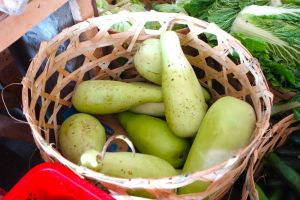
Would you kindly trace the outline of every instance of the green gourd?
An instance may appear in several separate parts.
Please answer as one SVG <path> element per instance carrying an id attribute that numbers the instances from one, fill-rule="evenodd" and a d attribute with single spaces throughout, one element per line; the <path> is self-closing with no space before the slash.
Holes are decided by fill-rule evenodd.
<path id="1" fill-rule="evenodd" d="M 138 105 L 149 102 L 162 102 L 162 93 L 160 87 L 152 84 L 146 83 L 136 84 L 117 81 L 107 80 L 89 80 L 81 83 L 76 87 L 72 98 L 72 102 L 74 106 L 78 111 L 86 113 L 95 114 L 108 114 L 120 112 L 127 110 L 132 107 Z"/>
<path id="2" fill-rule="evenodd" d="M 153 155 L 163 159 L 169 162 L 173 167 L 178 168 L 182 167 L 184 163 L 190 147 L 189 141 L 185 138 L 181 138 L 175 135 L 168 127 L 166 121 L 161 119 L 146 115 L 139 114 L 135 114 L 128 112 L 123 112 L 118 114 L 118 118 L 121 124 L 126 131 L 130 140 L 131 140 L 136 148 L 142 153 Z"/>
<path id="3" fill-rule="evenodd" d="M 211 100 L 211 96 L 207 89 L 201 86 L 203 95 L 205 100 L 205 102 L 209 102 Z"/>
<path id="4" fill-rule="evenodd" d="M 162 58 L 161 51 L 160 40 L 155 38 L 151 38 L 142 42 L 138 49 L 138 50 L 135 54 L 134 59 L 135 67 L 139 74 L 148 80 L 159 85 L 161 85 L 162 75 Z M 211 98 L 211 96 L 209 92 L 203 87 L 202 87 L 205 100 L 207 103 Z"/>
<path id="5" fill-rule="evenodd" d="M 105 130 L 101 123 L 94 117 L 88 114 L 78 113 L 71 116 L 65 120 L 59 130 L 58 139 L 59 148 L 63 156 L 73 162 L 77 164 L 79 160 L 82 153 L 89 149 L 95 149 L 100 151 L 103 147 L 106 140 Z"/>
<path id="6" fill-rule="evenodd" d="M 159 39 L 151 38 L 142 42 L 134 56 L 134 61 L 135 67 L 139 74 L 143 76 L 145 78 L 150 81 L 160 85 L 161 83 L 161 58 L 160 41 Z"/>
<path id="7" fill-rule="evenodd" d="M 191 65 L 183 53 L 178 36 L 174 31 L 167 31 L 162 33 L 160 38 L 162 57 L 162 90 L 165 109 L 165 113 L 168 125 L 173 132 L 178 136 L 183 137 L 190 137 L 195 135 L 205 114 L 207 105 L 206 105 L 202 89 L 193 69 Z"/>
<path id="8" fill-rule="evenodd" d="M 204 170 L 226 161 L 236 154 L 240 150 L 246 146 L 250 141 L 253 132 L 255 128 L 256 118 L 254 110 L 248 103 L 234 97 L 227 96 L 219 99 L 210 107 L 201 123 L 200 127 L 189 152 L 188 156 L 183 168 L 183 173 L 189 173 Z M 179 189 L 179 194 L 201 192 L 208 185 L 198 181 Z"/>
<path id="9" fill-rule="evenodd" d="M 123 178 L 159 178 L 173 176 L 177 175 L 176 169 L 166 161 L 157 157 L 150 155 L 138 153 L 126 152 L 106 152 L 104 158 L 101 160 L 96 158 L 100 152 L 92 149 L 87 151 L 81 155 L 80 164 L 84 166 L 107 175 Z"/>
<path id="10" fill-rule="evenodd" d="M 161 101 L 160 103 L 147 103 L 135 106 L 129 109 L 129 111 L 136 113 L 149 115 L 158 117 L 162 117 L 165 116 L 164 109 L 164 105 Z"/>
<path id="11" fill-rule="evenodd" d="M 161 103 L 146 103 L 139 105 L 133 107 L 129 109 L 129 111 L 140 114 L 144 114 L 153 116 L 157 117 L 161 117 L 165 116 L 165 108 L 163 102 L 159 102 Z M 204 97 L 206 102 L 209 102 L 211 99 L 210 93 L 203 87 L 202 86 Z"/>

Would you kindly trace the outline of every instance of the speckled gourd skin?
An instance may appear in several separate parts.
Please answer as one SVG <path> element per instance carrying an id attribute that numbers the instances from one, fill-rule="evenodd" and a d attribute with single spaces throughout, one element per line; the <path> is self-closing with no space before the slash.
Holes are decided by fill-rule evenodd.
<path id="1" fill-rule="evenodd" d="M 100 151 L 103 147 L 106 140 L 105 130 L 101 123 L 94 117 L 88 114 L 78 113 L 71 116 L 65 120 L 59 130 L 58 138 L 59 148 L 63 156 L 73 162 L 77 164 L 79 162 L 81 154 L 85 152 L 86 150 L 91 149 L 99 150 Z"/>
<path id="2" fill-rule="evenodd" d="M 239 99 L 230 96 L 226 96 L 219 99 L 210 107 L 202 121 L 199 129 L 192 145 L 183 169 L 183 173 L 187 173 L 204 170 L 221 163 L 229 159 L 237 153 L 249 143 L 253 132 L 255 128 L 256 118 L 254 110 L 251 105 Z M 205 185 L 199 181 L 179 189 L 179 193 L 190 193 L 201 192 Z"/>
<path id="3" fill-rule="evenodd" d="M 134 56 L 134 61 L 135 67 L 139 74 L 141 75 L 148 80 L 159 85 L 161 84 L 161 55 L 160 44 L 160 40 L 155 38 L 151 38 L 142 42 Z"/>
<path id="4" fill-rule="evenodd" d="M 83 82 L 76 87 L 72 98 L 72 102 L 74 106 L 78 111 L 86 113 L 95 114 L 108 114 L 120 112 L 127 110 L 132 107 L 138 105 L 149 102 L 162 102 L 162 95 L 161 88 L 153 84 L 145 83 L 140 83 L 136 84 L 117 81 L 105 80 L 90 80 Z"/>
<path id="5" fill-rule="evenodd" d="M 145 154 L 128 152 L 106 152 L 103 160 L 97 160 L 97 155 L 99 155 L 99 152 L 94 150 L 88 150 L 81 156 L 81 160 L 80 164 L 84 166 L 107 175 L 123 178 L 159 178 L 177 175 L 176 170 L 166 161 L 157 157 Z"/>
<path id="6" fill-rule="evenodd" d="M 179 39 L 176 33 L 172 31 L 167 31 L 162 33 L 160 38 L 163 64 L 162 73 L 162 88 L 166 119 L 170 128 L 177 136 L 184 137 L 191 137 L 196 133 L 200 125 L 200 123 L 205 114 L 207 107 L 201 86 L 197 78 L 191 65 L 186 58 L 181 48 Z"/>

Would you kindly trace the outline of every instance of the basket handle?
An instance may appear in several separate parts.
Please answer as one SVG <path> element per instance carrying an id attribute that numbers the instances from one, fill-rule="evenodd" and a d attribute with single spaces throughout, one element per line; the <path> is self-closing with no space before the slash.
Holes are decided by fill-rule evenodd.
<path id="1" fill-rule="evenodd" d="M 6 104 L 4 97 L 4 91 L 9 87 L 15 85 L 20 85 L 24 86 L 23 85 L 22 83 L 11 83 L 9 84 L 4 87 L 3 88 L 1 91 L 1 98 L 5 109 L 8 115 L 13 119 L 18 122 L 28 124 L 30 124 L 26 121 L 25 121 L 15 118 L 10 112 Z"/>
<path id="2" fill-rule="evenodd" d="M 114 140 L 119 139 L 125 141 L 134 154 L 136 153 L 133 143 L 131 142 L 129 138 L 124 135 L 116 135 L 112 136 L 108 139 L 104 145 L 102 150 L 100 154 L 96 157 L 98 158 L 96 159 L 103 160 L 107 151 L 107 149 L 110 143 Z"/>
<path id="3" fill-rule="evenodd" d="M 3 102 L 4 107 L 6 111 L 9 116 L 10 117 L 14 120 L 20 123 L 21 123 L 31 126 L 29 127 L 33 126 L 37 127 L 37 129 L 41 130 L 45 132 L 47 132 L 44 129 L 36 125 L 32 124 L 27 121 L 25 121 L 15 118 L 10 112 L 5 102 L 4 95 L 4 93 L 5 89 L 6 89 L 11 86 L 16 85 L 20 85 L 24 86 L 23 85 L 22 83 L 11 83 L 7 85 L 1 90 L 1 98 Z M 23 113 L 24 116 L 30 119 L 30 116 Z"/>

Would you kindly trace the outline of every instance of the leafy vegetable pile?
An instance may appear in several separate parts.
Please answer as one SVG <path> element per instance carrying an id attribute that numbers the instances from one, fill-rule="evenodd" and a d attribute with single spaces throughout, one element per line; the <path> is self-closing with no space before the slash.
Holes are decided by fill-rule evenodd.
<path id="1" fill-rule="evenodd" d="M 242 1 L 214 0 L 191 0 L 177 5 L 183 6 L 187 13 L 194 17 L 215 23 L 225 30 L 229 32 L 241 41 L 244 46 L 250 51 L 252 55 L 258 59 L 261 65 L 263 71 L 266 77 L 274 87 L 284 90 L 300 92 L 300 12 L 299 1 L 284 1 L 287 5 L 276 7 L 269 5 L 271 1 L 261 0 Z"/>
<path id="2" fill-rule="evenodd" d="M 266 77 L 272 84 L 274 86 L 290 90 L 300 91 L 300 13 L 300 8 L 288 7 L 254 6 L 245 7 L 239 14 L 235 20 L 231 28 L 231 33 L 239 39 L 240 39 L 243 44 L 259 61 Z"/>
<path id="3" fill-rule="evenodd" d="M 206 1 L 191 0 L 182 5 L 190 15 L 211 22 L 215 23 L 225 30 L 229 32 L 239 40 L 259 62 L 266 78 L 269 82 L 271 86 L 282 93 L 293 92 L 298 95 L 286 103 L 280 103 L 280 105 L 275 105 L 273 114 L 284 113 L 287 111 L 293 110 L 297 119 L 300 119 L 299 110 L 299 106 L 300 102 L 298 97 L 300 92 L 300 6 L 300 1 L 287 1 L 279 2 L 280 6 L 276 7 L 268 1 L 234 1 L 218 0 Z"/>
<path id="4" fill-rule="evenodd" d="M 189 13 L 189 15 L 203 20 L 216 23 L 218 26 L 227 31 L 229 31 L 231 27 L 233 22 L 240 11 L 245 7 L 249 5 L 265 5 L 270 2 L 267 0 L 236 0 L 191 0 L 183 4 L 184 9 Z"/>

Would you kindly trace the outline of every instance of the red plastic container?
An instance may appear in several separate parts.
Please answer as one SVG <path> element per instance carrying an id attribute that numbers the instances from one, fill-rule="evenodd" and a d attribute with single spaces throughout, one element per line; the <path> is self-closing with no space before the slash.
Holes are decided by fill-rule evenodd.
<path id="1" fill-rule="evenodd" d="M 69 169 L 57 163 L 42 163 L 35 167 L 30 170 L 4 197 L 3 200 L 113 200 L 115 199 L 89 182 L 81 178 Z"/>

